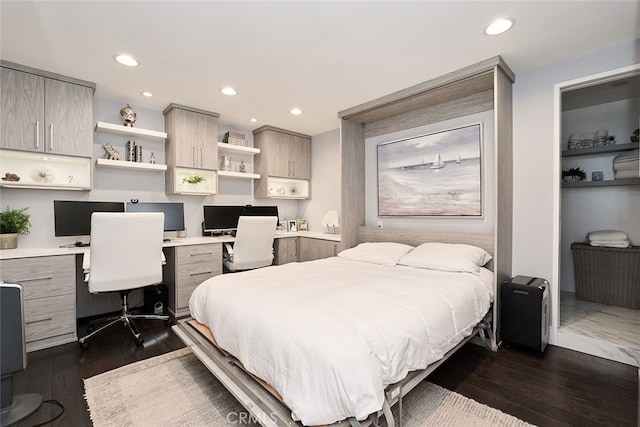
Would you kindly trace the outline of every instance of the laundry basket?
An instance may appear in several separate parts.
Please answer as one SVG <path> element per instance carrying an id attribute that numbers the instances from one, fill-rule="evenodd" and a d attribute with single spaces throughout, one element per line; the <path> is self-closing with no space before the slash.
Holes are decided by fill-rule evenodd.
<path id="1" fill-rule="evenodd" d="M 576 299 L 583 300 L 635 309 L 640 309 L 640 246 L 632 246 L 628 248 L 619 248 L 592 246 L 586 243 L 576 242 L 571 244 L 575 271 Z"/>

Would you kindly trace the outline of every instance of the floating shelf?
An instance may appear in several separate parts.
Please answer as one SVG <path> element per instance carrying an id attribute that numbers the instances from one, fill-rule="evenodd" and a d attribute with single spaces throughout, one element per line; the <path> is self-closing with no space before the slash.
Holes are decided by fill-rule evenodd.
<path id="1" fill-rule="evenodd" d="M 139 136 L 152 138 L 159 139 L 166 139 L 168 135 L 164 132 L 156 131 L 113 124 L 99 121 L 96 125 L 95 128 L 96 131 L 101 131 L 115 134 L 124 135 Z"/>
<path id="2" fill-rule="evenodd" d="M 225 171 L 218 171 L 218 176 L 221 177 L 225 177 L 241 179 L 258 179 L 260 178 L 260 174 L 248 173 L 239 172 Z"/>
<path id="3" fill-rule="evenodd" d="M 251 155 L 260 154 L 260 149 L 258 148 L 241 146 L 239 145 L 230 144 L 222 142 L 218 142 L 218 148 L 223 151 L 232 152 Z"/>
<path id="4" fill-rule="evenodd" d="M 157 171 L 167 171 L 167 165 L 161 164 L 156 164 L 136 162 L 132 162 L 119 160 L 105 159 L 96 159 L 96 165 L 106 167 L 126 169 L 140 170 Z"/>

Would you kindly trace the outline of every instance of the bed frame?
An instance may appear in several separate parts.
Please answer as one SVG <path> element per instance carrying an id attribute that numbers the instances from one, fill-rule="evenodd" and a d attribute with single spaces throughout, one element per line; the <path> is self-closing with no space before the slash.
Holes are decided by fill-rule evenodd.
<path id="1" fill-rule="evenodd" d="M 172 329 L 196 356 L 259 423 L 264 426 L 303 426 L 291 418 L 291 411 L 257 379 L 245 371 L 234 357 L 223 352 L 215 346 L 213 342 L 189 324 L 190 318 L 181 319 Z M 387 386 L 385 393 L 386 402 L 383 410 L 364 422 L 358 422 L 353 418 L 333 424 L 333 426 L 360 426 L 377 425 L 377 418 L 384 414 L 388 427 L 402 426 L 402 399 L 416 386 L 427 377 L 461 347 L 476 337 L 487 349 L 497 350 L 492 324 L 494 318 L 493 309 L 490 309 L 484 319 L 474 328 L 473 332 L 445 354 L 443 358 L 431 364 L 424 370 L 411 372 L 400 382 Z M 465 243 L 481 247 L 493 255 L 493 235 L 462 233 L 446 233 L 418 230 L 364 227 L 359 227 L 358 232 L 358 242 L 372 242 L 389 241 L 414 245 L 426 242 Z M 390 413 L 390 408 L 398 404 L 398 419 L 394 420 Z M 497 283 L 494 283 L 494 290 L 497 291 Z"/>

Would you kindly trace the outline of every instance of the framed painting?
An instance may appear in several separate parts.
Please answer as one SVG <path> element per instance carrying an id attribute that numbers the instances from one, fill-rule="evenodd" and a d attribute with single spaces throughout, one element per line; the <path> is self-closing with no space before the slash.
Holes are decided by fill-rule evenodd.
<path id="1" fill-rule="evenodd" d="M 482 127 L 480 122 L 470 125 L 385 143 L 377 145 L 378 205 L 378 216 L 424 216 L 447 217 L 482 217 Z"/>

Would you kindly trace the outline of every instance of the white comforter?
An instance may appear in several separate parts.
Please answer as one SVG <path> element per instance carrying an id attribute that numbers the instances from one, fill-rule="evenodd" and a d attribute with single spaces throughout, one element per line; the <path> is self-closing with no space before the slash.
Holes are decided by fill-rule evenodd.
<path id="1" fill-rule="evenodd" d="M 353 416 L 360 420 L 383 407 L 384 387 L 404 378 L 409 371 L 421 369 L 440 358 L 467 335 L 488 311 L 493 295 L 493 274 L 483 268 L 479 277 L 469 273 L 452 273 L 398 266 L 388 267 L 334 257 L 305 263 L 293 263 L 240 273 L 220 275 L 202 282 L 190 297 L 190 309 L 193 317 L 210 328 L 219 346 L 237 357 L 248 371 L 263 379 L 278 391 L 296 419 L 307 425 L 328 424 Z"/>

